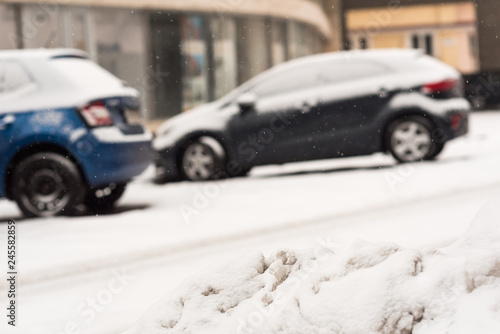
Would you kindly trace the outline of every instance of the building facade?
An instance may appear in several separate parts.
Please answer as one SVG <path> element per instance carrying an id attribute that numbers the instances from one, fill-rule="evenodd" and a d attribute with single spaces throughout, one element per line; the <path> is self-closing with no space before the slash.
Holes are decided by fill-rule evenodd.
<path id="1" fill-rule="evenodd" d="M 500 8 L 500 1 L 494 0 L 393 0 L 341 0 L 343 10 L 346 14 L 350 11 L 372 9 L 370 10 L 385 12 L 395 8 L 402 8 L 407 6 L 440 5 L 463 3 L 473 3 L 475 10 L 477 19 L 475 24 L 478 38 L 478 61 L 480 71 L 487 72 L 496 72 L 500 73 L 500 62 L 497 57 L 500 53 L 500 26 L 499 22 Z M 342 29 L 345 33 L 343 38 L 344 40 L 344 45 L 348 43 L 347 29 Z"/>
<path id="2" fill-rule="evenodd" d="M 219 98 L 244 81 L 283 61 L 323 51 L 331 36 L 330 22 L 322 8 L 322 1 L 290 0 L 168 0 L 161 1 L 149 0 L 105 0 L 98 2 L 85 0 L 50 0 L 46 1 L 20 0 L 0 1 L 0 49 L 72 47 L 88 51 L 93 59 L 142 93 L 148 120 L 162 120 L 197 105 Z"/>
<path id="3" fill-rule="evenodd" d="M 385 48 L 415 48 L 424 50 L 427 54 L 431 55 L 454 67 L 465 74 L 475 73 L 479 71 L 479 54 L 476 10 L 475 3 L 467 2 L 389 7 L 382 9 L 372 8 L 347 10 L 346 15 L 346 24 L 348 43 L 352 49 Z"/>

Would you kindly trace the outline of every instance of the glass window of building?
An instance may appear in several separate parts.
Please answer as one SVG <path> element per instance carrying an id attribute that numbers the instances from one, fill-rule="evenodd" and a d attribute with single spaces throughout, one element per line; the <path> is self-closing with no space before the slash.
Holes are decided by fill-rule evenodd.
<path id="1" fill-rule="evenodd" d="M 291 59 L 301 57 L 308 55 L 312 53 L 312 51 L 309 45 L 309 30 L 307 25 L 301 23 L 295 22 L 289 22 L 288 25 L 289 54 Z"/>
<path id="2" fill-rule="evenodd" d="M 432 34 L 428 33 L 424 34 L 413 34 L 411 37 L 411 43 L 413 48 L 418 49 L 422 49 L 429 55 L 434 55 L 434 39 Z"/>
<path id="3" fill-rule="evenodd" d="M 214 98 L 220 98 L 237 86 L 237 55 L 236 32 L 236 24 L 234 19 L 220 16 L 211 18 L 211 24 L 210 24 L 213 42 L 213 63 L 212 67 L 214 79 L 213 86 L 213 94 Z"/>
<path id="4" fill-rule="evenodd" d="M 23 46 L 26 48 L 53 48 L 63 46 L 61 23 L 61 10 L 59 6 L 49 6 L 33 5 L 29 4 L 22 7 L 22 30 Z"/>
<path id="5" fill-rule="evenodd" d="M 286 22 L 279 20 L 273 20 L 271 24 L 271 39 L 272 59 L 273 65 L 280 64 L 288 59 L 287 49 L 288 41 L 287 43 Z"/>
<path id="6" fill-rule="evenodd" d="M 12 49 L 18 47 L 18 41 L 19 37 L 16 31 L 15 16 L 15 11 L 13 5 L 0 5 L 0 31 L 2 32 L 0 35 L 0 49 Z"/>
<path id="7" fill-rule="evenodd" d="M 262 18 L 246 18 L 240 20 L 238 30 L 239 56 L 239 79 L 240 83 L 247 81 L 258 74 L 268 69 L 272 65 L 268 63 L 270 58 L 269 54 L 270 50 L 268 40 L 268 28 L 266 25 L 266 20 Z"/>
<path id="8" fill-rule="evenodd" d="M 151 119 L 160 119 L 170 117 L 182 112 L 183 108 L 182 101 L 183 94 L 182 79 L 183 72 L 180 48 L 181 43 L 180 28 L 180 18 L 178 14 L 156 12 L 150 14 L 150 19 L 151 45 L 150 54 L 151 66 L 147 70 L 150 74 L 147 81 L 147 85 L 152 92 L 152 104 L 153 108 L 149 115 Z"/>
<path id="9" fill-rule="evenodd" d="M 111 9 L 95 9 L 93 14 L 95 25 L 96 37 L 97 60 L 99 64 L 123 80 L 129 85 L 139 90 L 143 99 L 143 107 L 147 107 L 146 99 L 149 92 L 152 91 L 159 81 L 165 79 L 162 73 L 154 73 L 147 65 L 147 48 L 144 36 L 147 34 L 144 22 L 144 13 L 127 10 Z"/>
<path id="10" fill-rule="evenodd" d="M 181 35 L 181 48 L 183 72 L 182 83 L 183 81 L 183 107 L 185 110 L 208 101 L 208 87 L 207 49 L 205 20 L 202 16 L 194 15 L 182 16 L 180 21 Z"/>
<path id="11" fill-rule="evenodd" d="M 316 29 L 312 28 L 311 27 L 311 32 L 312 36 L 311 37 L 311 41 L 313 41 L 312 52 L 313 54 L 322 53 L 324 50 L 324 40 L 322 36 Z"/>
<path id="12" fill-rule="evenodd" d="M 65 34 L 65 46 L 68 47 L 75 48 L 88 51 L 91 51 L 90 46 L 91 43 L 90 38 L 90 22 L 89 11 L 84 9 L 65 8 L 63 15 L 64 28 Z"/>

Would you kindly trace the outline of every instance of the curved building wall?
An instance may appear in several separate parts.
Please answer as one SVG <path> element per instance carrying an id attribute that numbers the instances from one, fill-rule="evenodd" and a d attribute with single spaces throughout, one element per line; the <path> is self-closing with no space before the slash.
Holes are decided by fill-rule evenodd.
<path id="1" fill-rule="evenodd" d="M 20 10 L 20 19 L 9 22 L 1 16 L 0 24 L 13 31 L 10 42 L 0 44 L 0 48 L 13 48 L 20 43 L 24 48 L 53 47 L 72 47 L 88 51 L 93 59 L 142 93 L 145 108 L 148 119 L 164 119 L 200 104 L 219 98 L 238 85 L 272 66 L 287 60 L 323 51 L 324 45 L 331 34 L 329 22 L 320 5 L 321 1 L 291 0 L 142 0 L 106 0 L 100 1 L 66 0 L 56 0 L 44 2 L 29 0 L 3 0 L 9 5 L 0 5 L 0 16 L 4 8 L 9 8 L 15 4 Z"/>
<path id="2" fill-rule="evenodd" d="M 206 13 L 267 16 L 304 22 L 316 27 L 324 36 L 329 37 L 331 33 L 329 22 L 321 7 L 322 0 L 204 0 L 97 0 L 53 0 L 44 2 L 54 5 L 93 7 L 125 8 L 139 10 L 155 10 Z M 4 0 L 1 2 L 10 3 L 17 3 L 21 4 L 30 3 L 38 4 L 43 2 L 35 0 Z"/>

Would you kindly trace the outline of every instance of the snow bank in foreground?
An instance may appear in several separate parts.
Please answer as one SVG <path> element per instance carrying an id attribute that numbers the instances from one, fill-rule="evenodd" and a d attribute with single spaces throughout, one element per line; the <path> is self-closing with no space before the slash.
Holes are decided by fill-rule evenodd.
<path id="1" fill-rule="evenodd" d="M 500 198 L 489 203 L 479 214 L 464 237 L 445 249 L 403 249 L 392 243 L 374 244 L 358 241 L 348 250 L 338 253 L 322 248 L 306 251 L 280 251 L 266 258 L 260 253 L 245 254 L 231 262 L 192 278 L 152 308 L 128 334 L 177 333 L 424 333 L 500 333 Z"/>

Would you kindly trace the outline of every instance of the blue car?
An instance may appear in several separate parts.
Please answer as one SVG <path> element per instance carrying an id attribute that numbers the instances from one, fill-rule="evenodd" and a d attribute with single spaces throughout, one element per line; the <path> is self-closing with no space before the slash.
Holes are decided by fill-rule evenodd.
<path id="1" fill-rule="evenodd" d="M 152 157 L 151 134 L 141 123 L 139 93 L 91 61 L 86 53 L 77 50 L 59 49 L 47 50 L 34 50 L 0 51 L 0 197 L 14 200 L 25 215 L 29 217 L 73 214 L 84 205 L 93 210 L 102 210 L 110 207 L 123 195 L 127 183 L 140 174 L 150 165 Z"/>

